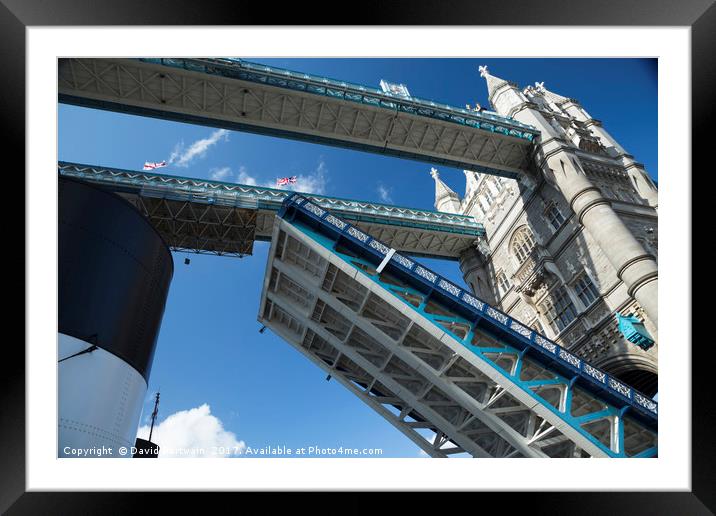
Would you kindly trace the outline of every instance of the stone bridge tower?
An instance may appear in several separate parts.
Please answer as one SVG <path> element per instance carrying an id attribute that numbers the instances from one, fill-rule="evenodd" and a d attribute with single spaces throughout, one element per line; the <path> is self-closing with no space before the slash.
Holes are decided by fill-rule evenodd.
<path id="1" fill-rule="evenodd" d="M 657 286 L 658 190 L 643 167 L 575 100 L 549 91 L 542 82 L 523 88 L 490 74 L 486 67 L 480 67 L 481 76 L 486 79 L 490 103 L 498 114 L 534 126 L 541 131 L 529 170 L 519 181 L 465 171 L 466 189 L 462 199 L 441 180 L 436 170 L 432 174 L 436 182 L 436 209 L 472 215 L 486 226 L 487 246 L 466 252 L 459 262 L 466 281 L 480 297 L 501 307 L 505 311 L 650 396 L 657 392 L 658 307 Z M 636 344 L 621 324 L 626 317 L 640 329 Z"/>

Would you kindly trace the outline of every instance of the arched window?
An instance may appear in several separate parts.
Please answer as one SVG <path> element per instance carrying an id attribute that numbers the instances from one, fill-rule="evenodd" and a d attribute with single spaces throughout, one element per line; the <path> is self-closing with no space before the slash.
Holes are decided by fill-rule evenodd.
<path id="1" fill-rule="evenodd" d="M 504 272 L 501 271 L 496 274 L 496 281 L 498 288 L 498 292 L 500 296 L 503 296 L 510 288 L 512 286 Z"/>
<path id="2" fill-rule="evenodd" d="M 592 281 L 590 276 L 585 273 L 583 273 L 574 284 L 574 289 L 577 295 L 583 303 L 585 307 L 589 307 L 599 296 L 599 292 L 598 290 Z"/>
<path id="3" fill-rule="evenodd" d="M 569 296 L 563 287 L 559 287 L 552 290 L 539 307 L 540 311 L 543 313 L 550 327 L 555 334 L 558 334 L 577 317 L 577 312 Z"/>
<path id="4" fill-rule="evenodd" d="M 564 217 L 558 208 L 554 203 L 551 203 L 546 211 L 546 215 L 549 223 L 555 231 L 559 230 L 559 229 L 565 221 Z"/>
<path id="5" fill-rule="evenodd" d="M 533 236 L 528 227 L 524 226 L 517 230 L 513 236 L 511 246 L 511 251 L 516 257 L 519 263 L 522 264 L 526 259 L 528 257 L 534 246 L 534 241 Z"/>

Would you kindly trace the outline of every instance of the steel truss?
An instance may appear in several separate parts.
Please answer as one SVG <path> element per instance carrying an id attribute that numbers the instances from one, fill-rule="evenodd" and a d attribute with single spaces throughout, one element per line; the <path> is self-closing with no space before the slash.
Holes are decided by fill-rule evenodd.
<path id="1" fill-rule="evenodd" d="M 172 249 L 184 251 L 238 257 L 251 254 L 254 240 L 267 241 L 271 238 L 275 216 L 290 192 L 283 190 L 89 165 L 60 162 L 57 169 L 61 175 L 93 183 L 125 197 L 146 215 Z M 405 253 L 423 256 L 456 259 L 484 233 L 483 227 L 470 216 L 459 215 L 308 194 L 311 200 L 354 222 L 362 230 L 378 236 L 384 241 Z"/>
<path id="2" fill-rule="evenodd" d="M 122 194 L 140 210 L 157 230 L 170 248 L 176 251 L 194 252 L 206 254 L 241 257 L 252 254 L 255 237 L 257 212 L 253 210 L 152 197 L 140 195 L 136 196 L 132 195 Z"/>
<path id="3" fill-rule="evenodd" d="M 479 114 L 426 101 L 396 98 L 365 88 L 299 74 L 253 65 L 240 61 L 185 59 L 158 59 L 70 58 L 59 60 L 58 90 L 61 102 L 142 115 L 303 140 L 401 157 L 510 177 L 517 177 L 527 168 L 536 129 L 497 115 Z"/>
<path id="4" fill-rule="evenodd" d="M 587 390 L 575 377 L 569 378 L 530 355 L 507 344 L 498 335 L 500 329 L 481 326 L 458 315 L 435 298 L 415 289 L 388 272 L 377 272 L 377 264 L 355 251 L 319 236 L 299 222 L 276 221 L 258 319 L 361 398 L 433 458 L 465 453 L 477 457 L 647 457 L 656 455 L 656 433 L 640 419 L 627 416 L 627 409 L 613 404 Z"/>

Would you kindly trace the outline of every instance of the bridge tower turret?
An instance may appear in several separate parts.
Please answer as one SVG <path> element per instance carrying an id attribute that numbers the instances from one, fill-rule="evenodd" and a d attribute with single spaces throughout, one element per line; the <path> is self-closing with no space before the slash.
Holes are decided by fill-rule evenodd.
<path id="1" fill-rule="evenodd" d="M 435 182 L 436 193 L 435 194 L 435 208 L 439 211 L 456 214 L 461 212 L 461 202 L 459 196 L 447 185 L 440 179 L 438 169 L 432 168 L 430 173 Z"/>
<path id="2" fill-rule="evenodd" d="M 502 309 L 617 375 L 642 375 L 644 381 L 635 387 L 648 391 L 656 386 L 656 346 L 646 351 L 628 343 L 614 323 L 614 314 L 636 315 L 658 342 L 658 284 L 656 232 L 658 218 L 656 186 L 644 169 L 577 100 L 548 90 L 541 81 L 525 88 L 490 73 L 486 67 L 480 66 L 480 75 L 485 79 L 491 108 L 498 114 L 532 126 L 539 130 L 529 169 L 519 181 L 466 172 L 466 190 L 460 211 L 484 223 L 489 251 L 479 269 L 488 274 L 492 292 Z M 477 271 L 478 267 L 464 267 L 465 280 L 472 286 L 475 278 L 465 272 Z"/>
<path id="3" fill-rule="evenodd" d="M 593 120 L 575 100 L 548 91 L 542 82 L 521 91 L 515 84 L 493 77 L 484 67 L 480 72 L 486 79 L 491 102 L 498 113 L 535 126 L 543 132 L 537 145 L 536 162 L 546 180 L 561 193 L 575 214 L 577 220 L 597 243 L 627 288 L 628 294 L 636 299 L 644 310 L 654 328 L 658 327 L 658 275 L 656 261 L 637 239 L 613 208 L 612 203 L 592 180 L 591 167 L 583 162 L 605 157 L 628 157 L 622 147 L 604 132 L 593 133 L 587 122 Z M 615 172 L 625 172 L 624 162 Z M 607 145 L 611 147 L 613 156 L 606 152 Z"/>

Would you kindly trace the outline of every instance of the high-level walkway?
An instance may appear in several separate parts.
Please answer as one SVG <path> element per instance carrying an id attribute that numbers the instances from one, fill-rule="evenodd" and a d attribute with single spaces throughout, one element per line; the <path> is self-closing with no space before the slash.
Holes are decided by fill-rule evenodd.
<path id="1" fill-rule="evenodd" d="M 60 175 L 92 183 L 122 196 L 134 204 L 150 220 L 173 250 L 232 256 L 251 255 L 254 240 L 267 241 L 271 238 L 275 215 L 290 192 L 278 189 L 90 165 L 64 162 L 58 162 L 58 171 Z M 473 245 L 484 232 L 483 226 L 470 216 L 407 208 L 376 203 L 306 194 L 317 205 L 330 209 L 363 230 L 375 235 L 406 254 L 457 260 L 461 252 Z"/>
<path id="2" fill-rule="evenodd" d="M 527 167 L 539 131 L 532 127 L 491 112 L 478 112 L 421 99 L 390 94 L 373 88 L 253 63 L 240 59 L 165 59 L 68 58 L 59 60 L 58 89 L 60 102 L 145 116 L 303 140 L 510 177 L 518 177 Z"/>
<path id="3" fill-rule="evenodd" d="M 432 457 L 466 454 L 476 457 L 654 457 L 657 453 L 657 403 L 423 266 L 303 196 L 295 194 L 285 200 L 274 228 L 258 319 L 384 417 Z"/>

